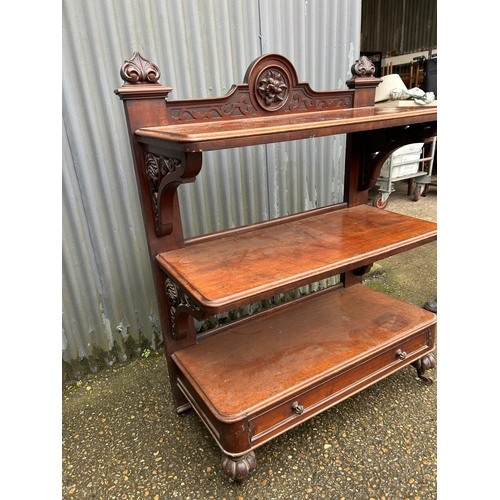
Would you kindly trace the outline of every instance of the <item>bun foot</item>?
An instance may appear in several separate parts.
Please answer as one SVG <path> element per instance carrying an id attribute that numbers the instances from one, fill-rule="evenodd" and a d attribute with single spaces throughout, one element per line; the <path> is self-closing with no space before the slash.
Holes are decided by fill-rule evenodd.
<path id="1" fill-rule="evenodd" d="M 256 457 L 254 451 L 250 451 L 249 453 L 240 457 L 231 457 L 224 454 L 222 457 L 222 466 L 223 470 L 228 477 L 236 481 L 245 479 L 256 467 Z"/>
<path id="2" fill-rule="evenodd" d="M 425 385 L 431 385 L 435 382 L 433 378 L 425 375 L 425 371 L 434 368 L 436 365 L 436 361 L 434 355 L 430 353 L 412 363 L 412 367 L 416 368 L 418 377 L 422 380 Z"/>

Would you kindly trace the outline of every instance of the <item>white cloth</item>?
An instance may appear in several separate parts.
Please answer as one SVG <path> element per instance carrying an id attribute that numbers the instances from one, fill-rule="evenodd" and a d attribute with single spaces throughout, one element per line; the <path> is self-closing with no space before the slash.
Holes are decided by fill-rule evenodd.
<path id="1" fill-rule="evenodd" d="M 421 88 L 416 87 L 409 90 L 401 88 L 395 88 L 390 91 L 390 100 L 402 100 L 413 99 L 417 104 L 422 105 L 426 105 L 431 103 L 435 98 L 435 94 L 432 92 L 424 92 Z"/>

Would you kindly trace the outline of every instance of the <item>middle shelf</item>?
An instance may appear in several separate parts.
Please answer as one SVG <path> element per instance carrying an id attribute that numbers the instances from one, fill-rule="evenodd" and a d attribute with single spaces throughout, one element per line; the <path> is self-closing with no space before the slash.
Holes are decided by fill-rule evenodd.
<path id="1" fill-rule="evenodd" d="M 338 210 L 332 205 L 332 210 L 289 220 L 287 217 L 276 219 L 275 224 L 254 224 L 245 231 L 225 231 L 220 238 L 197 242 L 179 249 L 160 253 L 157 257 L 157 262 L 161 269 L 189 295 L 207 315 L 223 312 L 338 274 L 358 268 L 437 239 L 437 227 L 435 223 L 387 211 L 382 211 L 367 205 L 362 205 Z"/>

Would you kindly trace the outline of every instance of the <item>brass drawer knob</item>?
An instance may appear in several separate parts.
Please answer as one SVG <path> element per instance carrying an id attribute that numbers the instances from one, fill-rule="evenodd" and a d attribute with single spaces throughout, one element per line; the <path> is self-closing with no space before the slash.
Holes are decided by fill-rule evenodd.
<path id="1" fill-rule="evenodd" d="M 299 415 L 303 413 L 304 409 L 304 407 L 297 402 L 294 402 L 291 407 L 291 410 L 295 412 L 295 413 Z"/>
<path id="2" fill-rule="evenodd" d="M 396 357 L 402 360 L 406 359 L 407 355 L 407 353 L 406 352 L 401 350 L 402 349 L 398 349 L 395 354 Z"/>

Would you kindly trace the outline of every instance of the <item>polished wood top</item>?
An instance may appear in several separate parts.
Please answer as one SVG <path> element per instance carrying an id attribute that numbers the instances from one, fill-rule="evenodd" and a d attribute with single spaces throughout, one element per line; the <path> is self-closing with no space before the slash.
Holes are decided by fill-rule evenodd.
<path id="1" fill-rule="evenodd" d="M 163 146 L 188 152 L 195 152 L 276 142 L 310 138 L 336 134 L 409 125 L 416 123 L 435 122 L 437 118 L 437 106 L 403 107 L 375 107 L 353 108 L 355 109 L 317 111 L 305 114 L 250 117 L 246 119 L 198 121 L 162 126 L 138 128 L 135 133 L 139 142 Z"/>
<path id="2" fill-rule="evenodd" d="M 179 249 L 160 253 L 157 257 L 158 265 L 192 297 L 205 312 L 212 314 L 225 311 L 335 275 L 376 261 L 437 239 L 437 228 L 435 223 L 377 209 L 366 204 L 287 222 L 286 218 L 276 225 L 268 226 L 242 233 L 228 234 L 219 239 L 198 243 Z"/>
<path id="3" fill-rule="evenodd" d="M 310 296 L 303 301 L 246 319 L 218 334 L 203 340 L 198 344 L 174 353 L 173 359 L 217 416 L 228 421 L 257 411 L 272 402 L 282 401 L 296 393 L 365 360 L 369 357 L 436 323 L 435 314 L 361 285 L 355 285 L 346 289 Z"/>

